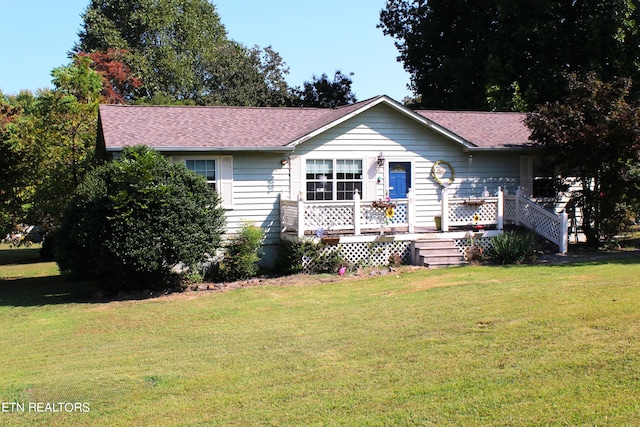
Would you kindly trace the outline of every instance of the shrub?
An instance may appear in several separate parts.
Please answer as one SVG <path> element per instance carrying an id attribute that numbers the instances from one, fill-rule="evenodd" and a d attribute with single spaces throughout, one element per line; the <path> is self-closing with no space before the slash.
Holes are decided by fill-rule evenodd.
<path id="1" fill-rule="evenodd" d="M 297 274 L 305 271 L 312 274 L 337 272 L 344 260 L 341 255 L 339 249 L 335 250 L 327 251 L 325 244 L 315 242 L 311 240 L 306 240 L 295 242 L 281 240 L 280 244 L 279 259 L 277 267 L 279 272 L 283 274 Z"/>
<path id="2" fill-rule="evenodd" d="M 224 224 L 224 211 L 218 207 L 219 199 L 203 178 L 190 171 L 182 164 L 174 164 L 161 155 L 145 147 L 126 148 L 119 159 L 101 166 L 88 175 L 78 188 L 64 214 L 60 228 L 56 234 L 55 258 L 62 270 L 67 270 L 77 277 L 101 282 L 107 290 L 159 289 L 176 285 L 187 275 L 191 274 L 218 248 Z"/>
<path id="3" fill-rule="evenodd" d="M 511 231 L 508 231 L 495 236 L 491 240 L 491 248 L 489 252 L 489 256 L 495 263 L 506 264 L 521 263 L 534 257 L 534 235 L 530 233 L 523 234 Z"/>
<path id="4" fill-rule="evenodd" d="M 247 279 L 255 276 L 259 269 L 258 263 L 263 253 L 262 246 L 264 235 L 263 229 L 245 222 L 241 227 L 239 232 L 225 245 L 225 253 L 221 261 L 211 271 L 213 277 L 218 280 L 229 281 Z"/>

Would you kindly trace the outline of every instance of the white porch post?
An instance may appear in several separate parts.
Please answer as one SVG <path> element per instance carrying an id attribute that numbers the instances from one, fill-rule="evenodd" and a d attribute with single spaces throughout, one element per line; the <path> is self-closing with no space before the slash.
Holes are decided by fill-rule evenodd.
<path id="1" fill-rule="evenodd" d="M 560 243 L 559 248 L 561 253 L 565 254 L 568 250 L 568 241 L 569 243 L 568 234 L 568 215 L 564 208 L 560 216 L 561 219 L 560 224 L 561 231 L 560 234 Z"/>
<path id="2" fill-rule="evenodd" d="M 408 233 L 415 233 L 415 197 L 412 188 L 409 188 L 407 195 L 408 203 L 407 207 L 407 211 Z"/>
<path id="3" fill-rule="evenodd" d="M 498 187 L 498 191 L 497 196 L 498 197 L 497 204 L 497 224 L 496 226 L 497 230 L 503 230 L 504 226 L 504 195 L 503 191 L 501 187 Z"/>
<path id="4" fill-rule="evenodd" d="M 302 193 L 298 194 L 297 207 L 297 236 L 300 240 L 304 236 L 305 228 L 305 220 L 304 222 L 305 214 L 304 216 L 305 208 L 305 204 L 304 199 Z"/>
<path id="5" fill-rule="evenodd" d="M 441 191 L 441 231 L 445 232 L 449 231 L 448 205 L 448 192 L 445 186 Z"/>
<path id="6" fill-rule="evenodd" d="M 360 212 L 360 203 L 361 197 L 358 190 L 355 189 L 353 201 L 354 202 L 353 213 L 354 235 L 361 235 Z"/>
<path id="7" fill-rule="evenodd" d="M 515 225 L 517 226 L 521 225 L 521 217 L 520 200 L 521 196 L 522 197 L 523 193 L 520 187 L 519 186 L 516 192 L 515 205 L 516 214 L 515 215 Z"/>

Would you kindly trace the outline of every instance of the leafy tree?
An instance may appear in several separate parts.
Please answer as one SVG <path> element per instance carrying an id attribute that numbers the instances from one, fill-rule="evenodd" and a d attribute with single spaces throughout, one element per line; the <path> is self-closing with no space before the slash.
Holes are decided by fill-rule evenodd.
<path id="1" fill-rule="evenodd" d="M 87 56 L 91 61 L 91 68 L 99 73 L 103 80 L 103 85 L 102 93 L 103 101 L 112 104 L 123 104 L 132 100 L 132 97 L 136 90 L 142 86 L 142 81 L 133 75 L 129 66 L 126 66 L 128 51 L 109 48 L 106 52 L 97 51 L 90 53 L 79 53 L 80 57 Z"/>
<path id="2" fill-rule="evenodd" d="M 7 97 L 0 96 L 0 232 L 4 232 L 17 224 L 27 222 L 29 215 L 33 208 L 33 201 L 35 193 L 47 171 L 47 167 L 41 164 L 46 157 L 47 147 L 37 138 L 39 133 L 37 126 L 38 98 L 28 91 L 22 91 L 19 95 Z"/>
<path id="3" fill-rule="evenodd" d="M 577 177 L 580 190 L 575 196 L 582 207 L 583 229 L 589 244 L 598 245 L 602 238 L 610 239 L 620 230 L 640 199 L 640 107 L 635 99 L 630 97 L 631 84 L 629 79 L 621 78 L 609 83 L 599 81 L 594 73 L 589 73 L 584 79 L 579 79 L 576 74 L 568 75 L 568 94 L 562 100 L 545 104 L 527 116 L 526 123 L 532 132 L 532 139 L 539 142 L 545 147 L 551 163 L 555 165 L 559 174 L 565 177 Z"/>
<path id="4" fill-rule="evenodd" d="M 379 25 L 385 34 L 394 37 L 404 66 L 411 76 L 411 87 L 415 93 L 422 96 L 423 105 L 430 108 L 473 109 L 526 109 L 547 101 L 558 100 L 564 93 L 563 73 L 596 71 L 604 81 L 611 81 L 622 75 L 637 80 L 640 55 L 640 35 L 636 25 L 640 17 L 640 11 L 634 2 L 626 0 L 587 0 L 575 1 L 553 0 L 531 0 L 515 2 L 511 0 L 489 0 L 481 2 L 466 0 L 387 0 L 385 9 L 381 12 Z"/>
<path id="5" fill-rule="evenodd" d="M 79 34 L 80 40 L 74 49 L 78 52 L 107 52 L 112 49 L 129 51 L 126 64 L 143 85 L 129 88 L 124 98 L 154 103 L 176 103 L 239 105 L 281 105 L 283 75 L 288 72 L 281 59 L 271 48 L 264 49 L 264 57 L 260 49 L 248 49 L 226 37 L 226 31 L 213 4 L 206 0 L 92 0 L 83 16 L 84 20 L 83 28 Z"/>
<path id="6" fill-rule="evenodd" d="M 20 221 L 22 215 L 23 193 L 28 185 L 27 180 L 28 175 L 27 164 L 24 159 L 28 154 L 19 137 L 19 124 L 22 114 L 22 109 L 14 104 L 0 93 L 0 224 L 0 232 L 2 236 L 16 223 Z"/>
<path id="7" fill-rule="evenodd" d="M 186 277 L 175 272 L 180 265 L 193 271 L 218 249 L 224 222 L 224 210 L 218 206 L 219 198 L 203 178 L 190 171 L 182 164 L 175 164 L 161 155 L 145 147 L 139 146 L 125 149 L 119 159 L 101 166 L 92 171 L 78 188 L 66 210 L 57 237 L 56 259 L 61 269 L 70 271 L 77 277 L 99 281 L 110 290 L 159 289 L 171 286 Z"/>
<path id="8" fill-rule="evenodd" d="M 411 77 L 411 88 L 416 94 L 421 95 L 424 105 L 430 108 L 478 108 L 484 105 L 485 69 L 483 64 L 489 56 L 491 24 L 495 15 L 494 1 L 440 0 L 419 1 L 401 0 L 389 0 L 381 14 L 381 26 L 385 34 L 394 37 L 400 53 L 400 58 Z"/>
<path id="9" fill-rule="evenodd" d="M 44 226 L 47 231 L 58 225 L 64 207 L 87 170 L 93 165 L 97 115 L 97 106 L 101 99 L 102 82 L 100 76 L 90 68 L 91 60 L 87 57 L 75 57 L 70 65 L 52 70 L 54 89 L 38 92 L 37 97 L 25 91 L 14 97 L 3 97 L 0 101 L 0 204 L 3 229 L 10 223 L 27 222 Z"/>
<path id="10" fill-rule="evenodd" d="M 31 222 L 41 224 L 47 229 L 54 229 L 59 222 L 64 208 L 78 185 L 95 160 L 95 140 L 97 121 L 97 107 L 101 100 L 102 82 L 101 76 L 91 69 L 91 60 L 87 57 L 76 56 L 70 65 L 57 68 L 52 71 L 54 89 L 39 94 L 33 114 L 32 145 L 31 149 L 39 151 L 38 168 L 41 174 L 32 181 L 35 186 L 32 209 L 29 215 Z"/>
<path id="11" fill-rule="evenodd" d="M 343 105 L 351 104 L 356 102 L 356 96 L 351 90 L 351 86 L 352 82 L 351 78 L 343 74 L 339 71 L 336 71 L 332 82 L 324 72 L 320 77 L 313 76 L 313 82 L 305 82 L 302 89 L 296 89 L 297 98 L 296 103 L 304 107 L 317 107 L 334 108 Z"/>

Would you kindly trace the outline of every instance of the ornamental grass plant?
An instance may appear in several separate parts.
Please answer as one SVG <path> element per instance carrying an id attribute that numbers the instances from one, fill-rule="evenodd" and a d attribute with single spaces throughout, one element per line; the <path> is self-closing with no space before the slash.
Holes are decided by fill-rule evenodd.
<path id="1" fill-rule="evenodd" d="M 506 231 L 491 238 L 491 248 L 488 254 L 489 258 L 494 262 L 498 264 L 519 264 L 533 259 L 535 255 L 535 250 L 534 246 L 535 240 L 535 236 L 529 232 Z"/>

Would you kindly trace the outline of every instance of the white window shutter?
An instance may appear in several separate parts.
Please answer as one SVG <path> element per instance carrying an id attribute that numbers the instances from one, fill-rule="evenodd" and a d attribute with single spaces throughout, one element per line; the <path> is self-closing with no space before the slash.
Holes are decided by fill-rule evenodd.
<path id="1" fill-rule="evenodd" d="M 233 207 L 233 156 L 220 156 L 219 189 L 219 196 L 222 200 L 222 206 L 229 209 Z"/>
<path id="2" fill-rule="evenodd" d="M 361 196 L 363 200 L 374 200 L 378 199 L 377 191 L 378 189 L 378 185 L 377 181 L 378 177 L 377 156 L 375 157 L 366 157 L 365 163 L 363 167 L 364 179 L 364 184 L 363 193 Z"/>
<path id="3" fill-rule="evenodd" d="M 528 197 L 532 197 L 533 193 L 533 157 L 529 156 L 521 156 L 520 184 L 520 186 L 524 196 Z"/>
<path id="4" fill-rule="evenodd" d="M 299 156 L 290 156 L 290 191 L 289 198 L 296 201 L 300 192 L 305 193 L 302 187 L 303 177 L 303 169 L 302 158 Z"/>

